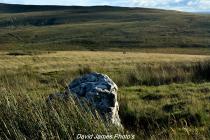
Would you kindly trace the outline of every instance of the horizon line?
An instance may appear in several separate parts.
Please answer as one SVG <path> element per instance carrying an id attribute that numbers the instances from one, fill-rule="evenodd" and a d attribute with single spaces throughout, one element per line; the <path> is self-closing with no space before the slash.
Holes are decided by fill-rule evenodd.
<path id="1" fill-rule="evenodd" d="M 73 6 L 71 7 L 75 6 L 76 8 L 76 6 L 81 7 L 101 7 L 99 6 L 104 7 L 114 7 L 118 8 L 116 7 L 123 8 L 135 8 L 150 9 L 162 10 L 171 11 L 183 12 L 188 13 L 206 13 L 206 14 L 210 13 L 210 11 L 203 10 L 195 11 L 189 11 L 181 10 L 166 8 L 149 7 L 140 7 L 136 6 L 138 7 L 132 6 L 125 6 L 109 5 L 72 5 L 64 4 L 66 5 L 54 4 L 32 4 L 16 3 L 6 3 L 0 2 L 0 4 L 10 5 L 31 6 L 52 6 L 69 7 Z"/>

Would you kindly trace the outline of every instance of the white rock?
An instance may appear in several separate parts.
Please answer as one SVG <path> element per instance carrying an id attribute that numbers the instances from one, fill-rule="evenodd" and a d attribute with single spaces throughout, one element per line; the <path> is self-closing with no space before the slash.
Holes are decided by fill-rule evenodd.
<path id="1" fill-rule="evenodd" d="M 73 93 L 80 97 L 85 97 L 87 100 L 88 101 L 92 103 L 92 104 L 98 111 L 102 117 L 108 119 L 107 121 L 109 121 L 112 123 L 120 126 L 121 124 L 120 119 L 118 114 L 119 108 L 118 102 L 117 99 L 117 92 L 118 88 L 116 84 L 106 75 L 98 73 L 89 73 L 91 74 L 87 74 L 79 78 L 74 80 L 69 86 L 68 88 L 70 91 L 70 93 Z"/>
<path id="2" fill-rule="evenodd" d="M 98 73 L 91 73 L 83 76 L 74 80 L 69 85 L 64 93 L 64 95 L 59 95 L 57 94 L 53 96 L 57 96 L 60 98 L 67 99 L 66 95 L 70 95 L 72 94 L 80 98 L 82 97 L 86 99 L 86 101 L 90 103 L 98 112 L 103 119 L 110 123 L 114 124 L 118 126 L 122 126 L 121 123 L 118 112 L 119 110 L 119 105 L 117 99 L 117 92 L 118 88 L 116 84 L 106 75 Z M 52 94 L 51 97 L 53 97 Z"/>

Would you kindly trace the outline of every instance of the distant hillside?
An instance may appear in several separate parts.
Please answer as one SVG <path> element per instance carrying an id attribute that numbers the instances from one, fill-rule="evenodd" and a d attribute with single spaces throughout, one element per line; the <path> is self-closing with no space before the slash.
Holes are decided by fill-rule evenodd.
<path id="1" fill-rule="evenodd" d="M 207 12 L 197 12 L 197 14 L 210 14 L 210 12 L 206 11 Z"/>
<path id="2" fill-rule="evenodd" d="M 53 6 L 31 5 L 24 5 L 12 4 L 8 4 L 0 3 L 0 12 L 3 13 L 16 13 L 31 12 L 44 11 L 48 11 L 71 10 L 78 11 L 82 10 L 93 11 L 97 10 L 98 11 L 115 10 L 124 9 L 128 9 L 127 8 L 119 7 L 116 9 L 116 7 L 108 6 L 94 6 L 90 7 L 78 6 Z"/>
<path id="3" fill-rule="evenodd" d="M 187 48 L 191 47 L 196 48 L 210 47 L 210 15 L 195 14 L 173 11 L 139 8 L 128 8 L 104 6 L 87 7 L 73 6 L 42 6 L 20 5 L 0 4 L 0 50 L 17 49 L 60 50 L 95 50 L 126 49 L 156 48 L 177 47 Z"/>

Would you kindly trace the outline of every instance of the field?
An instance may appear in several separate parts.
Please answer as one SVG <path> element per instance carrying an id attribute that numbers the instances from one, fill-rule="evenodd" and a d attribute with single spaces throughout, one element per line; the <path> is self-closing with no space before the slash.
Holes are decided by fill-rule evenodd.
<path id="1" fill-rule="evenodd" d="M 142 139 L 173 139 L 177 140 L 190 139 L 210 139 L 210 27 L 210 14 L 187 13 L 175 11 L 155 9 L 102 6 L 87 7 L 75 6 L 41 6 L 0 4 L 0 140 L 9 139 L 19 140 L 28 139 L 58 140 L 76 139 L 77 134 L 90 134 L 113 135 L 134 134 L 137 140 Z M 73 99 L 67 102 L 57 101 L 50 106 L 45 102 L 48 95 L 53 93 L 62 92 L 65 88 L 74 78 L 90 72 L 98 72 L 106 74 L 119 86 L 118 98 L 120 106 L 120 116 L 124 130 L 111 125 L 105 125 L 101 119 L 79 105 L 77 101 Z"/>
<path id="2" fill-rule="evenodd" d="M 0 105 L 1 111 L 0 115 L 1 119 L 0 124 L 0 139 L 13 139 L 14 137 L 18 139 L 74 139 L 78 133 L 87 134 L 113 134 L 117 133 L 122 134 L 135 134 L 137 139 L 208 139 L 210 128 L 210 82 L 209 84 L 210 77 L 209 72 L 210 68 L 209 55 L 203 55 L 171 54 L 151 53 L 129 52 L 71 51 L 45 52 L 47 51 L 25 52 L 0 52 L 0 84 L 1 94 Z M 49 94 L 58 92 L 64 90 L 65 86 L 73 79 L 78 76 L 93 71 L 101 72 L 110 76 L 119 86 L 119 90 L 118 97 L 120 105 L 120 117 L 125 128 L 124 132 L 112 126 L 105 127 L 100 119 L 96 119 L 89 113 L 85 111 L 72 102 L 64 103 L 57 103 L 52 110 L 47 107 L 45 101 Z"/>
<path id="3" fill-rule="evenodd" d="M 196 49 L 209 53 L 210 39 L 210 16 L 207 14 L 201 14 L 187 13 L 175 11 L 153 9 L 116 7 L 105 6 L 87 7 L 75 7 L 31 6 L 12 5 L 0 4 L 0 50 L 60 50 L 91 50 L 126 51 L 132 51 L 146 49 L 150 51 L 155 48 L 191 48 L 187 50 L 190 52 Z"/>

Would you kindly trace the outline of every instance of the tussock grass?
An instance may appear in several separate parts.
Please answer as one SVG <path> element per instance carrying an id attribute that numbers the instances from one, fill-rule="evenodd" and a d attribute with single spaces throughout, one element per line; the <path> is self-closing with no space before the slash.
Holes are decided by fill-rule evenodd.
<path id="1" fill-rule="evenodd" d="M 125 54 L 121 52 L 81 52 L 75 51 L 71 52 L 55 52 L 32 55 L 11 56 L 5 55 L 8 53 L 1 53 L 0 58 L 3 61 L 0 61 L 0 70 L 7 70 L 16 71 L 19 69 L 25 69 L 25 67 L 29 67 L 33 69 L 34 73 L 40 74 L 44 77 L 49 77 L 49 79 L 56 78 L 56 76 L 60 80 L 68 80 L 82 74 L 88 73 L 92 71 L 96 71 L 108 74 L 119 86 L 140 85 L 154 85 L 167 84 L 175 82 L 198 81 L 209 77 L 203 74 L 208 73 L 208 69 L 207 71 L 209 56 L 201 55 L 192 55 L 162 54 L 134 53 L 128 52 Z M 64 77 L 69 74 L 71 76 Z"/>
<path id="2" fill-rule="evenodd" d="M 75 139 L 78 134 L 101 134 L 122 133 L 118 129 L 112 126 L 105 126 L 103 121 L 96 119 L 90 112 L 86 112 L 77 105 L 73 104 L 72 102 L 64 103 L 58 102 L 55 106 L 50 108 L 46 105 L 44 101 L 36 102 L 32 101 L 29 97 L 22 96 L 21 99 L 15 96 L 11 98 L 5 96 L 1 101 L 1 122 L 0 122 L 2 130 L 0 136 L 3 139 L 14 139 L 12 138 L 19 139 Z"/>
<path id="3" fill-rule="evenodd" d="M 114 126 L 105 125 L 103 121 L 99 117 L 95 117 L 89 110 L 86 110 L 82 107 L 72 98 L 67 102 L 59 101 L 55 101 L 51 104 L 47 104 L 46 100 L 47 98 L 47 94 L 50 93 L 53 87 L 48 86 L 44 87 L 37 81 L 37 77 L 28 70 L 28 74 L 23 72 L 18 74 L 22 76 L 14 76 L 4 75 L 1 79 L 0 110 L 0 131 L 1 129 L 0 136 L 1 139 L 47 139 L 76 139 L 77 134 L 115 134 L 123 134 L 122 130 Z M 33 83 L 27 84 L 29 81 Z"/>
<path id="4" fill-rule="evenodd" d="M 143 135 L 143 136 L 161 139 L 200 139 L 200 138 L 204 139 L 209 138 L 209 118 L 209 105 L 210 107 L 209 101 L 207 98 L 210 92 L 209 91 L 204 94 L 202 92 L 204 88 L 209 88 L 209 83 L 196 84 L 192 83 L 185 84 L 176 84 L 156 86 L 144 86 L 126 87 L 120 90 L 120 115 L 124 126 L 130 130 Z"/>
<path id="5" fill-rule="evenodd" d="M 126 133 L 126 131 L 136 134 L 136 139 L 190 139 L 209 138 L 209 110 L 209 94 L 210 90 L 209 86 L 209 56 L 193 55 L 170 55 L 160 54 L 108 52 L 76 52 L 58 52 L 44 53 L 33 55 L 7 55 L 7 52 L 0 52 L 0 117 L 0 137 L 3 139 L 10 139 L 14 138 L 21 139 L 74 139 L 77 133 L 87 134 L 91 133 L 96 134 L 107 134 Z M 110 76 L 120 87 L 119 95 L 120 111 L 120 116 L 125 129 L 125 133 L 111 126 L 105 126 L 100 119 L 96 118 L 89 112 L 84 110 L 75 103 L 71 101 L 66 103 L 62 102 L 57 103 L 55 102 L 51 108 L 46 104 L 45 100 L 49 94 L 56 93 L 64 90 L 64 89 L 69 82 L 78 76 L 88 73 L 94 71 L 101 72 Z"/>

